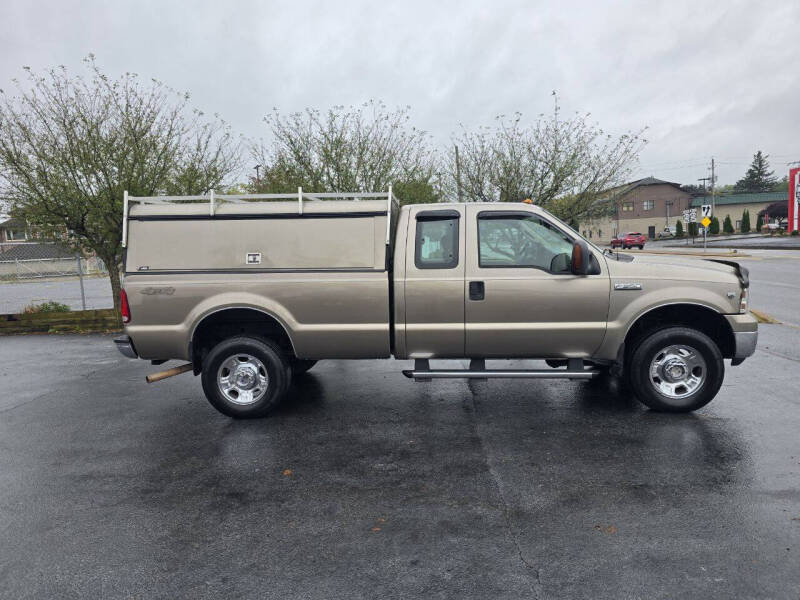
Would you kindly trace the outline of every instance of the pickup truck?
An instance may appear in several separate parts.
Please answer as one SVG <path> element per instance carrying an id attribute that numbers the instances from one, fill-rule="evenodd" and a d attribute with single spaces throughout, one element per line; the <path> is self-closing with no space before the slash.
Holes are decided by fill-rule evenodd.
<path id="1" fill-rule="evenodd" d="M 480 203 L 401 206 L 390 190 L 376 193 L 231 196 L 220 195 L 148 198 L 125 197 L 123 226 L 124 276 L 121 303 L 126 334 L 114 341 L 123 355 L 151 360 L 155 365 L 176 358 L 189 363 L 153 378 L 189 370 L 200 376 L 205 394 L 214 408 L 236 419 L 267 415 L 289 391 L 291 380 L 325 359 L 398 359 L 415 361 L 404 373 L 410 379 L 427 382 L 442 378 L 548 378 L 589 380 L 599 377 L 625 377 L 637 398 L 653 410 L 675 412 L 695 411 L 713 399 L 722 384 L 726 359 L 736 366 L 756 350 L 757 321 L 748 311 L 748 270 L 733 262 L 664 256 L 644 257 L 598 249 L 549 212 L 529 203 Z M 548 368 L 495 369 L 485 363 L 494 359 L 543 359 Z M 461 359 L 454 369 L 430 364 L 440 359 Z"/>

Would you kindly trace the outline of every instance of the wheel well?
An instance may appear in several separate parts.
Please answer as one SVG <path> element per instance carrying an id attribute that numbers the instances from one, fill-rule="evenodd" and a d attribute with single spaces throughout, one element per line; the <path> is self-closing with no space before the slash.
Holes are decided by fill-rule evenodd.
<path id="1" fill-rule="evenodd" d="M 246 335 L 272 339 L 290 356 L 294 355 L 293 347 L 289 336 L 282 324 L 272 316 L 258 310 L 246 308 L 232 308 L 219 311 L 206 316 L 196 327 L 191 340 L 190 353 L 196 374 L 200 372 L 204 358 L 214 346 L 225 339 L 239 335 Z"/>
<path id="2" fill-rule="evenodd" d="M 710 308 L 691 304 L 675 304 L 656 308 L 639 317 L 627 333 L 624 344 L 626 358 L 632 353 L 640 339 L 651 332 L 668 327 L 680 326 L 698 330 L 704 333 L 716 343 L 724 358 L 733 358 L 735 351 L 735 340 L 730 324 L 721 314 Z"/>

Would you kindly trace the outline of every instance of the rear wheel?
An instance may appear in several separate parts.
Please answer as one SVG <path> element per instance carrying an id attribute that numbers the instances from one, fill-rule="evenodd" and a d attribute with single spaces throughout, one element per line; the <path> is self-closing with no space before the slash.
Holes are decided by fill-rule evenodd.
<path id="1" fill-rule="evenodd" d="M 285 394 L 290 382 L 291 373 L 288 361 L 278 345 L 268 340 L 245 337 L 234 337 L 221 342 L 214 347 L 203 362 L 202 383 L 206 397 L 215 408 L 224 414 L 234 418 L 252 418 L 264 416 L 276 407 Z"/>
<path id="2" fill-rule="evenodd" d="M 680 327 L 673 327 L 653 332 L 642 339 L 631 354 L 627 371 L 631 388 L 642 403 L 654 410 L 666 412 L 690 412 L 708 404 L 715 396 L 720 388 L 724 377 L 724 364 L 722 355 L 716 344 L 705 334 L 697 330 Z"/>
<path id="3" fill-rule="evenodd" d="M 637 247 L 641 250 L 643 250 L 644 246 L 645 245 L 640 245 Z"/>

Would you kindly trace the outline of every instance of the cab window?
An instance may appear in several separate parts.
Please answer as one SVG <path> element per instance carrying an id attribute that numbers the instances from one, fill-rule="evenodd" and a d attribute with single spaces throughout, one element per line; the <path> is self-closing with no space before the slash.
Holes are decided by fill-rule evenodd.
<path id="1" fill-rule="evenodd" d="M 459 212 L 450 210 L 432 211 L 419 213 L 417 217 L 415 247 L 415 266 L 419 269 L 444 269 L 455 268 L 458 264 Z"/>
<path id="2" fill-rule="evenodd" d="M 488 212 L 479 214 L 478 222 L 479 264 L 480 268 L 526 267 L 537 268 L 554 273 L 569 273 L 573 242 L 568 236 L 551 224 L 535 215 L 510 214 Z"/>

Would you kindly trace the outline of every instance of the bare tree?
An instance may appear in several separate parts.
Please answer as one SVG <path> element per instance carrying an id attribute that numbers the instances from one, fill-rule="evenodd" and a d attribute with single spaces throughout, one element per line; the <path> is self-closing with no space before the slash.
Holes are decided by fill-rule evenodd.
<path id="1" fill-rule="evenodd" d="M 590 114 L 576 114 L 568 118 L 562 117 L 556 93 L 553 112 L 550 116 L 541 115 L 532 125 L 524 125 L 520 112 L 510 118 L 499 116 L 495 127 L 481 127 L 474 131 L 464 128 L 454 141 L 460 148 L 460 164 L 456 165 L 455 151 L 450 152 L 447 168 L 449 190 L 456 189 L 460 165 L 460 185 L 465 201 L 521 201 L 528 198 L 565 220 L 575 222 L 582 218 L 591 217 L 608 208 L 597 202 L 603 191 L 619 186 L 630 173 L 646 140 L 642 137 L 644 129 L 613 137 L 590 121 Z"/>
<path id="2" fill-rule="evenodd" d="M 262 192 L 290 192 L 300 186 L 311 192 L 376 191 L 387 189 L 391 183 L 403 202 L 434 202 L 438 197 L 434 184 L 437 156 L 426 133 L 410 125 L 409 107 L 389 111 L 382 102 L 370 101 L 358 107 L 336 106 L 324 113 L 314 109 L 282 115 L 276 108 L 265 120 L 273 137 L 270 145 L 261 144 L 253 149 L 253 159 L 265 167 L 262 177 L 250 179 L 250 188 Z"/>
<path id="3" fill-rule="evenodd" d="M 135 74 L 128 73 L 115 80 L 104 75 L 90 56 L 84 60 L 90 75 L 72 77 L 63 66 L 39 76 L 28 68 L 26 83 L 14 80 L 18 94 L 12 97 L 0 89 L 0 193 L 14 216 L 27 220 L 40 234 L 66 243 L 79 251 L 94 251 L 108 267 L 115 307 L 119 308 L 123 190 L 139 196 L 162 194 L 200 194 L 222 183 L 238 166 L 239 142 L 233 139 L 227 125 L 216 116 L 210 119 L 188 106 L 189 95 L 177 93 L 155 79 L 143 85 Z"/>

